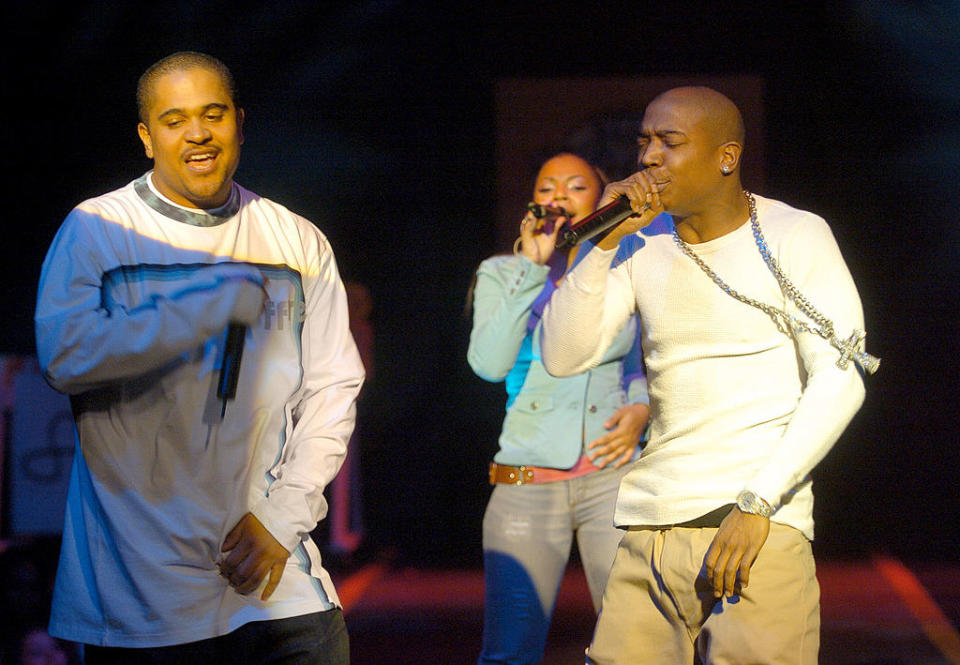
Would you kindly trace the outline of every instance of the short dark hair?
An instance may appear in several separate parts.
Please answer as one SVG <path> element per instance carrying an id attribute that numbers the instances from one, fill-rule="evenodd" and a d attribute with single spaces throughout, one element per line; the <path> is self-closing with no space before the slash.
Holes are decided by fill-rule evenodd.
<path id="1" fill-rule="evenodd" d="M 163 58 L 152 65 L 142 74 L 138 81 L 136 98 L 139 118 L 142 123 L 147 124 L 154 85 L 159 78 L 170 73 L 197 68 L 207 69 L 219 75 L 222 80 L 235 107 L 239 108 L 238 89 L 234 78 L 228 67 L 220 60 L 208 54 L 190 51 L 185 51 L 172 54 Z"/>

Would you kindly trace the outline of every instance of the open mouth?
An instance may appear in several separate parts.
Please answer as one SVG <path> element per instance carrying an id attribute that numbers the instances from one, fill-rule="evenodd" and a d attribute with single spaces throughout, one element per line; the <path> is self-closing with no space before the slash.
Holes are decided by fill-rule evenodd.
<path id="1" fill-rule="evenodd" d="M 186 165 L 190 170 L 199 173 L 209 172 L 214 166 L 217 158 L 217 152 L 202 152 L 193 154 L 187 156 L 185 160 Z"/>

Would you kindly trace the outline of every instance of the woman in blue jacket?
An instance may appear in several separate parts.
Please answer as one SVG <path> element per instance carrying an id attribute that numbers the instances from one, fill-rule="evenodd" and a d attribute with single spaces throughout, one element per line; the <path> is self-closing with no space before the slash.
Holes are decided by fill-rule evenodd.
<path id="1" fill-rule="evenodd" d="M 554 251 L 558 232 L 564 223 L 576 223 L 595 209 L 605 183 L 600 171 L 575 154 L 561 153 L 547 160 L 538 172 L 532 201 L 567 212 L 556 221 L 524 216 L 514 254 L 493 256 L 480 264 L 473 293 L 473 323 L 467 359 L 477 376 L 490 381 L 505 381 L 507 394 L 506 415 L 489 476 L 493 489 L 484 517 L 483 538 L 486 591 L 484 638 L 479 663 L 538 663 L 542 658 L 556 596 L 567 564 L 574 535 L 596 610 L 622 533 L 613 526 L 613 513 L 619 482 L 636 452 L 650 412 L 635 319 L 628 322 L 597 367 L 574 377 L 556 378 L 547 374 L 540 360 L 539 337 L 541 312 L 576 256 L 576 249 Z"/>

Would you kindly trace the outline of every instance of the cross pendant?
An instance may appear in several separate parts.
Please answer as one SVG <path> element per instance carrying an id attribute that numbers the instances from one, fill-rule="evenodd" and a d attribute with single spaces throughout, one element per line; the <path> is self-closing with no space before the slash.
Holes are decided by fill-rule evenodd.
<path id="1" fill-rule="evenodd" d="M 852 359 L 861 369 L 870 374 L 874 373 L 878 368 L 880 363 L 880 359 L 865 352 L 858 351 L 861 343 L 865 337 L 865 331 L 855 329 L 849 338 L 841 342 L 835 337 L 833 339 L 834 346 L 840 351 L 840 356 L 836 364 L 839 369 L 846 369 L 848 365 L 848 361 Z"/>

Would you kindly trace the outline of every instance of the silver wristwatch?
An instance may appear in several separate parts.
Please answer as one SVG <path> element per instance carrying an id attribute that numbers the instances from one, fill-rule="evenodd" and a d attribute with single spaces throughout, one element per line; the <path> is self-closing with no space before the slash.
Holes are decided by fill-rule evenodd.
<path id="1" fill-rule="evenodd" d="M 737 497 L 736 503 L 741 512 L 760 515 L 764 517 L 769 518 L 773 512 L 772 507 L 756 493 L 750 490 L 742 490 Z"/>

